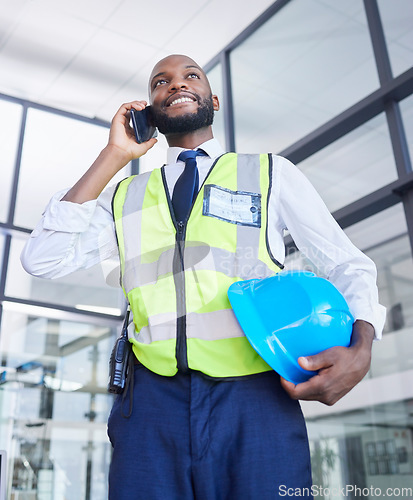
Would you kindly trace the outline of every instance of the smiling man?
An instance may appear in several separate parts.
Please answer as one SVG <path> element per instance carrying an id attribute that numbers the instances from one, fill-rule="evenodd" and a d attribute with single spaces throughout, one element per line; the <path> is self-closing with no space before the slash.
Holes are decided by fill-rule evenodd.
<path id="1" fill-rule="evenodd" d="M 212 94 L 209 83 L 203 70 L 193 61 L 187 58 L 182 65 L 183 58 L 179 56 L 173 56 L 160 61 L 153 70 L 149 82 L 149 89 L 154 119 L 160 132 L 166 135 L 169 146 L 181 145 L 182 135 L 192 133 L 194 148 L 203 142 L 213 138 L 211 126 L 213 122 L 214 114 L 219 108 L 218 96 Z M 176 81 L 176 76 L 172 73 L 176 70 L 176 65 L 181 66 L 182 75 L 181 82 Z M 173 90 L 171 93 L 171 80 Z"/>
<path id="2" fill-rule="evenodd" d="M 27 272 L 48 278 L 58 277 L 119 254 L 122 286 L 132 309 L 135 329 L 130 338 L 135 358 L 133 394 L 126 394 L 124 404 L 134 401 L 130 418 L 122 417 L 122 396 L 116 399 L 107 425 L 113 448 L 109 495 L 111 500 L 193 500 L 245 499 L 268 500 L 278 497 L 283 488 L 302 491 L 302 497 L 311 497 L 310 459 L 305 424 L 297 399 L 316 400 L 331 406 L 368 373 L 373 336 L 379 337 L 384 323 L 384 308 L 378 304 L 375 265 L 348 240 L 306 178 L 287 159 L 274 155 L 240 155 L 224 152 L 213 136 L 212 126 L 214 113 L 220 108 L 203 70 L 188 56 L 172 55 L 156 63 L 148 84 L 154 121 L 169 143 L 166 166 L 124 180 L 115 188 L 104 189 L 115 174 L 130 161 L 143 155 L 156 144 L 156 138 L 139 145 L 129 124 L 130 109 L 143 110 L 147 104 L 144 100 L 123 104 L 113 118 L 108 143 L 91 167 L 71 189 L 55 194 L 21 256 Z M 338 347 L 298 361 L 304 369 L 319 370 L 318 375 L 296 386 L 280 378 L 251 348 L 229 307 L 227 287 L 236 280 L 267 277 L 282 269 L 285 256 L 283 233 L 287 227 L 299 247 L 344 294 L 355 320 L 350 348 Z M 234 199 L 250 209 L 241 211 Z M 188 211 L 181 212 L 182 200 Z"/>

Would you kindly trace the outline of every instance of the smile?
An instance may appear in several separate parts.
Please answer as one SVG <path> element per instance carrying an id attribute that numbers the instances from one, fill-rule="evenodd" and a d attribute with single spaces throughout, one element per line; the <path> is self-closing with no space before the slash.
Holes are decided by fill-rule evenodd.
<path id="1" fill-rule="evenodd" d="M 181 97 L 172 101 L 168 106 L 169 107 L 171 107 L 175 105 L 188 102 L 190 103 L 195 102 L 195 99 L 187 97 Z"/>

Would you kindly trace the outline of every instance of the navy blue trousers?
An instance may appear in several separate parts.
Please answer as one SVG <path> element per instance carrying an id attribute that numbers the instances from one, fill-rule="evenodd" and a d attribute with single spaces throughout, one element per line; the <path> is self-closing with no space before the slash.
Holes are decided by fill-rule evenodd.
<path id="1" fill-rule="evenodd" d="M 233 381 L 218 381 L 209 379 L 196 372 L 165 377 L 154 374 L 141 365 L 135 365 L 134 378 L 133 413 L 128 419 L 121 416 L 121 396 L 115 400 L 108 422 L 108 434 L 113 447 L 113 453 L 109 476 L 109 500 L 267 500 L 286 496 L 286 492 L 299 487 L 300 498 L 310 498 L 311 483 L 310 459 L 305 425 L 299 404 L 291 399 L 281 387 L 278 375 L 273 371 Z M 128 411 L 129 401 L 126 397 L 123 410 Z"/>

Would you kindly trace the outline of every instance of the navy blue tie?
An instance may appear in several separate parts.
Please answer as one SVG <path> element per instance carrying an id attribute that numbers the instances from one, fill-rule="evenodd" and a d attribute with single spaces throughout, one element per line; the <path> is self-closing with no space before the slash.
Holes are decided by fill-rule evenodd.
<path id="1" fill-rule="evenodd" d="M 185 162 L 185 167 L 183 172 L 177 180 L 173 191 L 172 200 L 172 204 L 177 221 L 185 221 L 191 208 L 199 189 L 199 175 L 196 160 L 196 156 L 209 156 L 202 150 L 187 150 L 189 151 L 184 151 L 178 156 L 178 160 Z"/>

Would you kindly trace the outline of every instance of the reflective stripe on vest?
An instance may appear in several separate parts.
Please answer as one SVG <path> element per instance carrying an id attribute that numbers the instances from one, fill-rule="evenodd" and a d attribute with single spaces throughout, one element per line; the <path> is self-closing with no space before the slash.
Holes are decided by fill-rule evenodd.
<path id="1" fill-rule="evenodd" d="M 228 153 L 219 158 L 210 171 L 197 196 L 186 225 L 178 225 L 173 215 L 163 169 L 159 169 L 126 179 L 119 184 L 113 199 L 113 211 L 120 253 L 122 286 L 131 305 L 135 326 L 135 333 L 131 340 L 135 354 L 144 365 L 160 375 L 173 375 L 179 370 L 195 369 L 214 377 L 234 377 L 265 371 L 271 369 L 253 350 L 242 331 L 233 313 L 227 295 L 228 287 L 235 281 L 269 276 L 279 271 L 282 266 L 272 258 L 267 246 L 267 206 L 272 168 L 271 155 L 239 155 Z"/>

